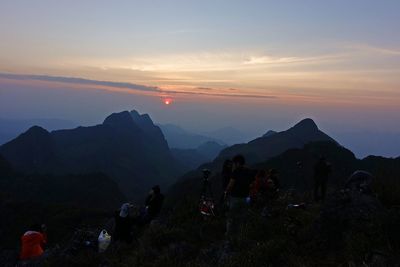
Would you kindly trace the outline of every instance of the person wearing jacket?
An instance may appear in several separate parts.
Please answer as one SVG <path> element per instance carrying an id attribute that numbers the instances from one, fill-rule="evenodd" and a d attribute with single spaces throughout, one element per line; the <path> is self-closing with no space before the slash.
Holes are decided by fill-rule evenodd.
<path id="1" fill-rule="evenodd" d="M 33 224 L 29 229 L 29 230 L 24 233 L 21 238 L 21 245 L 20 260 L 25 261 L 34 260 L 40 258 L 44 253 L 47 240 L 46 228 L 45 225 L 40 226 L 39 224 Z"/>

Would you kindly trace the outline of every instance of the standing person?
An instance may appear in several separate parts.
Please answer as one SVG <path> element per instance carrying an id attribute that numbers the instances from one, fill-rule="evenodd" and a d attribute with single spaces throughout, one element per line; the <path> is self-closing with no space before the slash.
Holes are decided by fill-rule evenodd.
<path id="1" fill-rule="evenodd" d="M 32 263 L 40 259 L 44 256 L 45 248 L 47 241 L 46 227 L 43 223 L 42 227 L 38 224 L 33 224 L 29 229 L 29 230 L 25 232 L 21 238 L 21 251 L 20 256 L 21 264 L 25 263 L 26 264 Z"/>
<path id="2" fill-rule="evenodd" d="M 224 161 L 221 173 L 221 177 L 222 191 L 223 193 L 220 199 L 222 205 L 225 207 L 225 191 L 228 185 L 231 178 L 232 173 L 233 169 L 233 164 L 232 160 L 229 159 Z"/>
<path id="3" fill-rule="evenodd" d="M 231 178 L 232 172 L 233 164 L 232 160 L 228 160 L 230 159 L 226 160 L 225 159 L 223 166 L 221 174 L 222 182 L 222 187 L 224 191 L 227 187 Z"/>
<path id="4" fill-rule="evenodd" d="M 145 207 L 146 205 L 145 212 L 145 223 L 149 223 L 156 218 L 159 214 L 161 210 L 164 199 L 164 196 L 161 192 L 160 187 L 159 185 L 155 185 L 150 192 L 145 201 Z"/>
<path id="5" fill-rule="evenodd" d="M 226 234 L 230 235 L 236 232 L 239 225 L 245 218 L 246 214 L 247 203 L 247 199 L 249 195 L 250 186 L 254 180 L 254 172 L 245 166 L 245 159 L 243 155 L 238 155 L 233 158 L 234 169 L 229 182 L 225 192 L 226 197 L 229 197 L 229 209 L 226 230 Z"/>
<path id="6" fill-rule="evenodd" d="M 281 190 L 280 189 L 280 186 L 279 175 L 278 171 L 275 169 L 270 169 L 268 173 L 268 178 L 273 181 L 274 185 L 274 189 L 277 191 Z"/>
<path id="7" fill-rule="evenodd" d="M 133 206 L 129 203 L 124 203 L 121 207 L 119 211 L 116 212 L 115 217 L 115 226 L 114 237 L 114 241 L 120 241 L 130 244 L 133 240 L 131 230 L 133 223 L 133 218 L 131 218 L 129 213 L 130 209 Z"/>
<path id="8" fill-rule="evenodd" d="M 325 157 L 321 156 L 317 162 L 314 167 L 314 200 L 316 201 L 323 200 L 325 199 L 327 186 L 328 178 L 331 172 L 331 165 L 327 162 Z"/>

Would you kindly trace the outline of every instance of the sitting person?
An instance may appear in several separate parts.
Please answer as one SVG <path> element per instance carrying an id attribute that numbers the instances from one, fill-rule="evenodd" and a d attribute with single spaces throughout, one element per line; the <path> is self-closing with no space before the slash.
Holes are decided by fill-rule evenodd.
<path id="1" fill-rule="evenodd" d="M 131 233 L 131 229 L 134 222 L 133 218 L 130 215 L 130 208 L 133 206 L 129 203 L 124 203 L 119 211 L 116 212 L 115 217 L 115 224 L 114 237 L 113 235 L 114 241 L 120 241 L 128 243 L 128 244 L 132 242 L 133 239 Z"/>
<path id="2" fill-rule="evenodd" d="M 364 193 L 372 193 L 371 186 L 373 179 L 373 175 L 370 173 L 366 171 L 360 170 L 356 170 L 347 180 L 345 186 L 349 189 L 356 189 Z"/>
<path id="3" fill-rule="evenodd" d="M 35 224 L 30 227 L 28 231 L 25 232 L 21 238 L 21 247 L 20 260 L 24 261 L 28 261 L 40 259 L 44 255 L 45 247 L 47 241 L 46 226 L 44 225 L 40 226 L 39 224 Z"/>

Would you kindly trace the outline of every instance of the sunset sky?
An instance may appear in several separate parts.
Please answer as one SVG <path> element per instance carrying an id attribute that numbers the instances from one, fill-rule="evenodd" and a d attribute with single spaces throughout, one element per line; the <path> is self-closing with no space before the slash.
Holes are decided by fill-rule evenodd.
<path id="1" fill-rule="evenodd" d="M 215 0 L 211 1 L 60 1 L 46 0 L 31 1 L 1 0 L 0 8 L 0 117 L 22 118 L 41 117 L 55 117 L 86 123 L 99 122 L 108 112 L 136 108 L 151 115 L 158 121 L 178 123 L 193 130 L 233 126 L 256 133 L 272 128 L 283 129 L 304 116 L 315 118 L 328 131 L 377 131 L 400 132 L 400 1 L 341 0 L 331 1 L 310 0 L 256 1 Z M 50 79 L 46 76 L 83 78 L 94 82 L 80 80 Z M 105 84 L 95 81 L 110 81 L 115 83 Z M 170 99 L 170 104 L 165 106 L 165 99 Z"/>

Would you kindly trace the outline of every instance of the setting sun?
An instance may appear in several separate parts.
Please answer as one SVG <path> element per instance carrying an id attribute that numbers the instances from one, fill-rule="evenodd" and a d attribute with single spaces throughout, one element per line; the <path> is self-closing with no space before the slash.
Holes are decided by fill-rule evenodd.
<path id="1" fill-rule="evenodd" d="M 172 103 L 172 99 L 164 99 L 164 104 L 166 105 L 170 105 Z"/>

